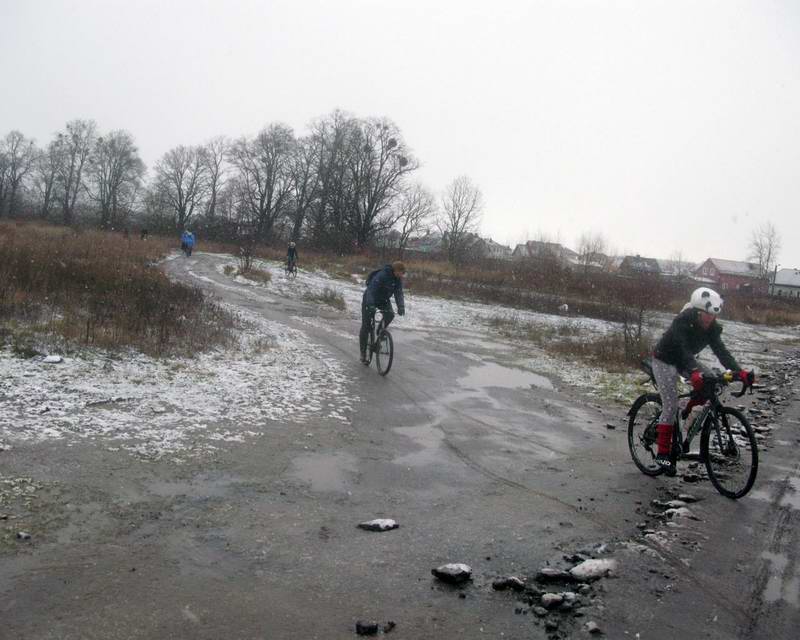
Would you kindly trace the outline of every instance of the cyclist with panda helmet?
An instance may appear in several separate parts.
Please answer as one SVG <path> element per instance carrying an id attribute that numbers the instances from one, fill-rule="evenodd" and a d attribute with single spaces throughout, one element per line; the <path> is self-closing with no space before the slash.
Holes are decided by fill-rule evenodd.
<path id="1" fill-rule="evenodd" d="M 689 379 L 694 390 L 699 392 L 704 386 L 703 374 L 708 372 L 697 362 L 696 355 L 706 347 L 710 347 L 717 358 L 724 367 L 736 373 L 740 380 L 752 382 L 752 374 L 742 370 L 721 339 L 722 327 L 717 320 L 723 305 L 723 298 L 716 292 L 706 287 L 700 287 L 691 294 L 690 302 L 686 304 L 657 343 L 653 354 L 652 367 L 662 402 L 662 410 L 657 427 L 657 464 L 665 468 L 668 474 L 674 475 L 675 471 L 670 459 L 673 431 L 678 409 L 678 380 L 680 374 Z"/>

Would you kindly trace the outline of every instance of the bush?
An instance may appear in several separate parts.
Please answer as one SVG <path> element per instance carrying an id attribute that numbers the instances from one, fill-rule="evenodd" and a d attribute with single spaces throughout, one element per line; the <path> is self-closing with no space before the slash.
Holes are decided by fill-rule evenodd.
<path id="1" fill-rule="evenodd" d="M 251 267 L 244 271 L 241 267 L 236 271 L 236 275 L 241 276 L 255 282 L 267 285 L 271 280 L 271 273 L 251 266 Z"/>
<path id="2" fill-rule="evenodd" d="M 326 286 L 321 292 L 309 292 L 305 294 L 304 299 L 311 301 L 326 304 L 343 312 L 347 306 L 341 293 L 334 289 Z"/>
<path id="3" fill-rule="evenodd" d="M 173 282 L 157 267 L 158 260 L 172 248 L 168 241 L 152 238 L 146 241 L 109 232 L 78 232 L 66 228 L 21 224 L 1 223 L 0 228 L 0 324 L 13 334 L 19 335 L 21 327 L 34 328 L 37 336 L 61 337 L 74 342 L 103 347 L 131 346 L 152 354 L 199 350 L 228 341 L 232 319 L 220 307 L 206 301 L 200 289 Z"/>

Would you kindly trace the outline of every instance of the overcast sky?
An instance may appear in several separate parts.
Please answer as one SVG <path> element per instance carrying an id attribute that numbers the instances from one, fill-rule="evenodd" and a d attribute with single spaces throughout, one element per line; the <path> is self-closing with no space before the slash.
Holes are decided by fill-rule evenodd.
<path id="1" fill-rule="evenodd" d="M 687 259 L 721 258 L 745 259 L 752 229 L 770 220 L 782 237 L 781 266 L 800 267 L 800 2 L 678 1 L 562 2 L 442 0 L 290 0 L 284 1 L 0 0 L 0 136 L 15 128 L 43 144 L 71 118 L 92 118 L 103 132 L 121 127 L 132 132 L 149 167 L 171 146 L 201 143 L 214 136 L 252 134 L 268 123 L 282 120 L 303 134 L 309 121 L 338 107 L 359 116 L 386 116 L 394 120 L 423 164 L 417 178 L 438 192 L 457 175 L 468 174 L 482 189 L 486 203 L 482 232 L 510 244 L 546 235 L 573 247 L 582 231 L 601 232 L 616 251 L 666 258 L 680 250 Z"/>

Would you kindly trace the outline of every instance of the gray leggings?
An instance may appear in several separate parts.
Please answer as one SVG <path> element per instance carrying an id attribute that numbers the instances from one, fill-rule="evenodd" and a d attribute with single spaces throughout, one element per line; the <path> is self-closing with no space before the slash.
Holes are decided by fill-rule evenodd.
<path id="1" fill-rule="evenodd" d="M 676 420 L 678 408 L 678 391 L 677 386 L 679 375 L 677 368 L 656 358 L 652 358 L 652 368 L 662 400 L 662 410 L 659 422 L 662 424 L 673 424 Z"/>

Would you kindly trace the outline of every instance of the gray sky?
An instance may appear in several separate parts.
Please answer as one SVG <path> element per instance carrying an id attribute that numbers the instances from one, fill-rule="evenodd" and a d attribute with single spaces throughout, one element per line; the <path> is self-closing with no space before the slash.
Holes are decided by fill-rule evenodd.
<path id="1" fill-rule="evenodd" d="M 424 165 L 417 177 L 437 192 L 458 174 L 467 174 L 483 189 L 486 205 L 482 232 L 509 244 L 546 235 L 573 247 L 581 231 L 601 231 L 616 251 L 667 258 L 680 249 L 687 259 L 721 258 L 745 259 L 751 230 L 770 220 L 782 234 L 781 266 L 800 267 L 800 1 L 678 1 L 563 2 L 442 0 L 290 0 L 286 1 L 0 0 L 0 135 L 16 128 L 44 143 L 71 118 L 93 118 L 102 131 L 123 128 L 133 132 L 148 166 L 173 145 L 201 143 L 216 135 L 250 135 L 272 121 L 286 122 L 301 134 L 309 121 L 338 107 L 360 116 L 392 117 Z"/>

